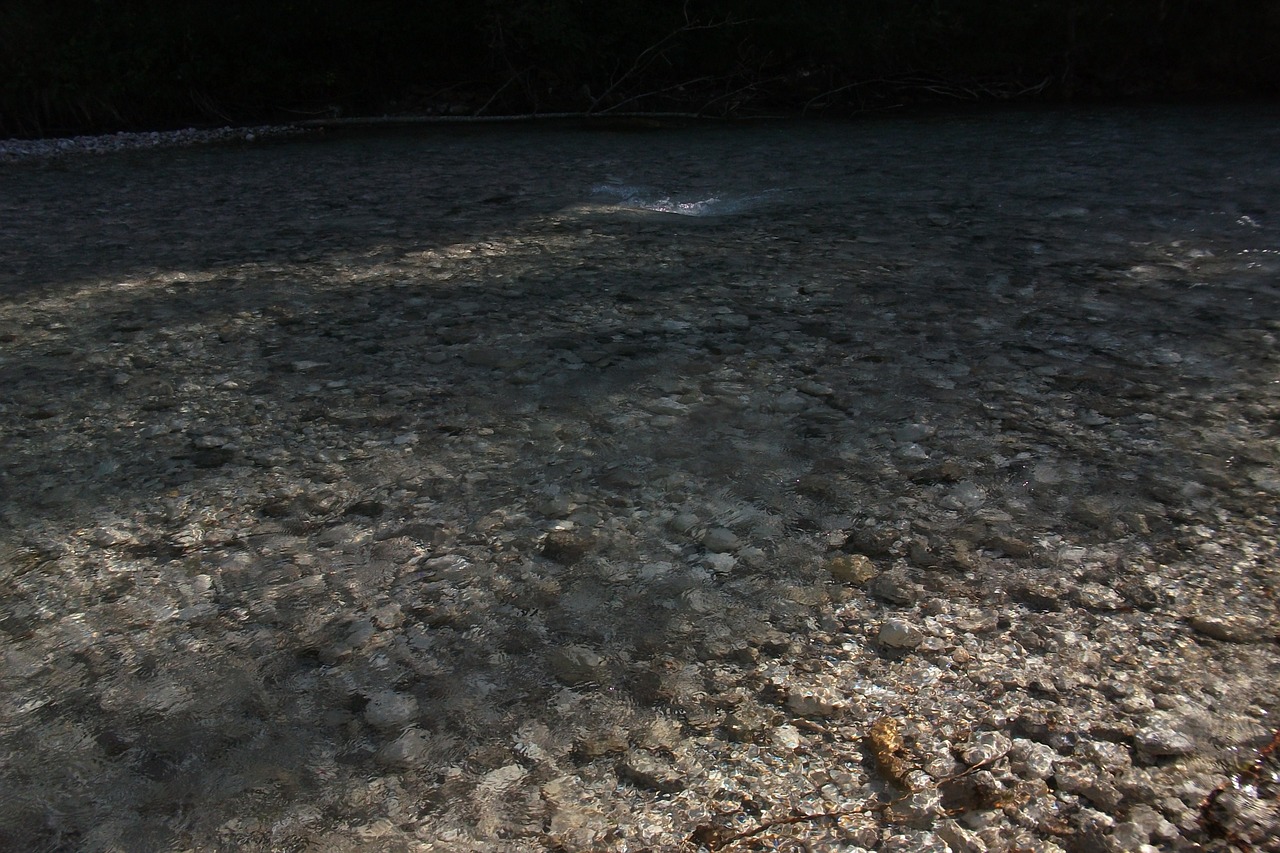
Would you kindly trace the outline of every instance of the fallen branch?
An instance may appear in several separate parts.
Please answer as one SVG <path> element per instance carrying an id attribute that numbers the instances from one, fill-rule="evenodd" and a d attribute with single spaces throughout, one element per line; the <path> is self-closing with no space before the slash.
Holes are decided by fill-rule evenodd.
<path id="1" fill-rule="evenodd" d="M 594 113 L 601 102 L 619 88 L 630 78 L 644 71 L 665 54 L 665 50 L 676 40 L 687 33 L 739 25 L 747 21 L 737 21 L 728 15 L 723 21 L 703 23 L 690 18 L 687 0 L 682 11 L 685 23 L 639 53 L 628 69 L 608 86 L 600 95 L 591 98 L 592 102 L 587 111 Z M 660 91 L 666 91 L 703 80 L 681 82 Z M 646 95 L 637 95 L 626 99 L 623 103 L 632 102 Z"/>
<path id="2" fill-rule="evenodd" d="M 651 91 L 638 94 L 630 97 L 604 110 L 597 112 L 588 111 L 588 115 L 604 116 L 613 114 L 614 109 L 641 99 L 658 95 L 667 92 L 702 83 L 713 81 L 714 77 L 702 77 L 672 85 Z"/>
<path id="3" fill-rule="evenodd" d="M 499 87 L 481 107 L 474 112 L 473 117 L 480 117 L 498 97 L 504 91 L 514 82 L 519 79 L 531 69 L 525 69 L 520 71 L 516 71 L 501 87 Z"/>
<path id="4" fill-rule="evenodd" d="M 345 127 L 413 125 L 496 123 L 509 123 L 539 121 L 572 120 L 600 121 L 624 118 L 647 119 L 707 120 L 717 118 L 698 113 L 674 111 L 657 112 L 590 113 L 578 112 L 534 113 L 495 115 L 469 115 L 465 116 L 443 115 L 374 116 L 364 117 L 339 117 L 304 120 L 290 125 L 299 129 L 319 129 Z"/>
<path id="5" fill-rule="evenodd" d="M 730 829 L 712 824 L 701 824 L 689 836 L 688 841 L 712 851 L 722 851 L 738 843 L 761 835 L 781 827 L 807 823 L 817 823 L 862 814 L 881 812 L 913 795 L 905 777 L 909 768 L 904 768 L 901 755 L 903 749 L 896 723 L 888 718 L 880 718 L 864 738 L 881 772 L 900 788 L 908 789 L 906 793 L 892 800 L 867 802 L 847 808 L 824 812 L 805 812 L 763 821 L 753 828 L 730 834 Z M 936 782 L 941 786 L 965 777 L 991 765 L 1000 759 L 1002 755 L 992 757 Z"/>

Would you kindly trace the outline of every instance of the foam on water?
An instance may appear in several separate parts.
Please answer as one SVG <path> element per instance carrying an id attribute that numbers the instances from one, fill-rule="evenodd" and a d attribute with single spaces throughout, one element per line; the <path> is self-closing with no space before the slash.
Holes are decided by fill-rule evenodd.
<path id="1" fill-rule="evenodd" d="M 592 187 L 592 201 L 619 207 L 694 217 L 721 216 L 739 213 L 757 205 L 779 191 L 773 189 L 750 194 L 698 193 L 671 194 L 650 187 L 629 185 L 621 182 L 611 182 Z"/>

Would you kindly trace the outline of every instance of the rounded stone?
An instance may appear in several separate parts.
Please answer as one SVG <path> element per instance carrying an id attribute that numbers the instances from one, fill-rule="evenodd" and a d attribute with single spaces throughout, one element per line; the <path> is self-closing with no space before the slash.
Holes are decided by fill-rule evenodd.
<path id="1" fill-rule="evenodd" d="M 1243 644 L 1263 641 L 1268 639 L 1265 623 L 1242 615 L 1222 616 L 1213 614 L 1197 613 L 1189 617 L 1189 624 L 1199 634 L 1223 641 Z"/>
<path id="2" fill-rule="evenodd" d="M 1053 775 L 1054 765 L 1059 759 L 1058 753 L 1049 746 L 1027 739 L 1014 738 L 1009 753 L 1011 765 L 1014 772 L 1028 779 L 1044 779 Z"/>
<path id="3" fill-rule="evenodd" d="M 918 647 L 924 640 L 924 635 L 920 630 L 905 620 L 896 618 L 887 620 L 882 624 L 878 636 L 878 642 L 882 645 L 892 648 L 911 649 Z"/>
<path id="4" fill-rule="evenodd" d="M 878 570 L 869 558 L 859 554 L 841 554 L 829 560 L 826 567 L 829 572 L 835 580 L 847 583 L 858 584 L 864 584 L 877 576 Z"/>
<path id="5" fill-rule="evenodd" d="M 772 733 L 771 739 L 774 745 L 788 751 L 793 751 L 799 748 L 803 742 L 798 729 L 796 727 L 788 725 L 783 725 L 774 729 Z"/>
<path id="6" fill-rule="evenodd" d="M 699 521 L 698 517 L 691 513 L 678 513 L 673 517 L 669 523 L 672 530 L 682 534 L 688 534 L 698 525 Z"/>
<path id="7" fill-rule="evenodd" d="M 982 732 L 960 747 L 959 754 L 962 761 L 971 767 L 990 763 L 1006 755 L 1012 747 L 1012 741 L 1006 736 L 998 732 Z"/>
<path id="8" fill-rule="evenodd" d="M 703 535 L 701 541 L 704 547 L 708 550 L 717 553 L 724 553 L 731 552 L 739 548 L 741 543 L 737 535 L 725 528 L 711 528 Z"/>
<path id="9" fill-rule="evenodd" d="M 674 765 L 647 749 L 635 748 L 628 751 L 619 763 L 617 768 L 619 776 L 642 788 L 646 788 L 663 793 L 675 793 L 683 789 L 686 783 L 684 775 Z"/>
<path id="10" fill-rule="evenodd" d="M 381 765 L 393 768 L 408 768 L 424 763 L 431 753 L 431 740 L 426 732 L 415 728 L 405 732 L 395 740 L 381 748 L 375 755 L 375 761 Z"/>
<path id="11" fill-rule="evenodd" d="M 401 729 L 408 725 L 416 718 L 419 708 L 417 700 L 411 695 L 388 690 L 371 695 L 364 711 L 364 717 L 367 723 L 375 728 L 386 730 Z"/>
<path id="12" fill-rule="evenodd" d="M 573 686 L 597 682 L 601 681 L 607 673 L 604 659 L 592 650 L 582 646 L 566 646 L 553 650 L 548 657 L 548 662 L 555 677 L 566 684 Z"/>
<path id="13" fill-rule="evenodd" d="M 1163 757 L 1187 755 L 1195 752 L 1196 746 L 1194 739 L 1166 725 L 1154 725 L 1139 730 L 1134 736 L 1134 743 L 1140 751 L 1151 757 Z"/>

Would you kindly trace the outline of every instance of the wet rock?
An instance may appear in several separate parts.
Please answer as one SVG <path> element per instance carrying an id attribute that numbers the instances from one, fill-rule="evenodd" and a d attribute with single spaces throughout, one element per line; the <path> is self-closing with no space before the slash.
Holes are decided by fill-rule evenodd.
<path id="1" fill-rule="evenodd" d="M 885 811 L 886 818 L 891 822 L 905 824 L 928 824 L 945 815 L 941 795 L 937 788 L 925 788 L 909 793 L 904 798 L 895 799 Z M 885 844 L 880 850 L 919 851 L 935 851 L 942 853 L 949 849 L 942 840 L 932 833 L 916 833 L 902 846 Z"/>
<path id="2" fill-rule="evenodd" d="M 956 538 L 950 541 L 950 549 L 953 563 L 960 571 L 976 571 L 982 567 L 982 560 L 974 550 L 972 543 L 968 540 Z"/>
<path id="3" fill-rule="evenodd" d="M 835 580 L 845 583 L 861 585 L 866 583 L 878 574 L 878 570 L 869 558 L 859 554 L 840 555 L 827 560 L 826 569 Z"/>
<path id="4" fill-rule="evenodd" d="M 711 528 L 704 533 L 701 539 L 703 546 L 713 553 L 727 553 L 737 550 L 741 544 L 738 536 L 730 530 L 723 528 Z"/>
<path id="5" fill-rule="evenodd" d="M 378 541 L 371 549 L 371 555 L 374 559 L 383 560 L 394 565 L 406 563 L 411 559 L 418 555 L 419 551 L 413 540 L 406 536 L 399 536 Z"/>
<path id="6" fill-rule="evenodd" d="M 987 490 L 972 482 L 962 482 L 953 487 L 943 498 L 941 502 L 943 506 L 953 509 L 964 511 L 970 511 L 975 510 L 982 506 L 987 500 Z"/>
<path id="7" fill-rule="evenodd" d="M 784 750 L 793 751 L 800 748 L 804 742 L 799 731 L 795 726 L 783 725 L 771 730 L 770 739 L 774 745 Z"/>
<path id="8" fill-rule="evenodd" d="M 547 829 L 548 834 L 558 847 L 568 853 L 592 853 L 602 848 L 603 838 L 611 826 L 609 819 L 600 810 L 578 802 L 567 801 L 552 804 L 552 811 L 550 823 Z"/>
<path id="9" fill-rule="evenodd" d="M 934 464 L 925 464 L 916 469 L 911 475 L 911 481 L 919 483 L 939 483 L 952 484 L 957 483 L 965 477 L 968 472 L 966 468 L 957 461 L 948 459 Z M 950 495 L 944 495 L 942 499 L 942 505 L 955 509 L 962 509 L 963 505 L 952 500 Z"/>
<path id="10" fill-rule="evenodd" d="M 1072 597 L 1077 604 L 1084 608 L 1098 612 L 1113 612 L 1124 608 L 1126 604 L 1125 599 L 1109 587 L 1096 583 L 1085 583 L 1072 591 Z"/>
<path id="11" fill-rule="evenodd" d="M 765 710 L 754 704 L 744 704 L 734 709 L 725 716 L 722 726 L 725 736 L 731 740 L 741 742 L 752 742 L 757 741 L 772 728 L 778 713 Z"/>
<path id="12" fill-rule="evenodd" d="M 592 683 L 598 683 L 606 679 L 608 672 L 605 659 L 587 647 L 573 645 L 555 649 L 547 656 L 548 664 L 554 676 L 559 680 L 571 686 L 577 686 Z"/>
<path id="13" fill-rule="evenodd" d="M 1047 745 L 1023 738 L 1013 738 L 1009 752 L 1010 765 L 1014 772 L 1027 779 L 1045 779 L 1052 775 L 1054 766 L 1060 757 L 1056 751 Z"/>
<path id="14" fill-rule="evenodd" d="M 644 404 L 644 408 L 650 412 L 657 415 L 676 416 L 682 416 L 688 414 L 690 410 L 689 406 L 671 397 L 662 397 L 648 402 Z"/>
<path id="15" fill-rule="evenodd" d="M 686 786 L 685 776 L 672 763 L 648 749 L 635 748 L 628 751 L 618 764 L 617 768 L 619 777 L 627 780 L 641 787 L 664 793 L 676 793 Z"/>
<path id="16" fill-rule="evenodd" d="M 1029 580 L 1016 584 L 1010 588 L 1010 593 L 1013 598 L 1037 610 L 1046 611 L 1055 611 L 1061 608 L 1062 592 L 1055 586 L 1047 582 L 1036 580 Z"/>
<path id="17" fill-rule="evenodd" d="M 1073 757 L 1090 762 L 1112 775 L 1119 775 L 1131 769 L 1132 761 L 1128 749 L 1117 743 L 1092 740 L 1083 740 L 1077 744 L 1073 753 Z M 1094 734 L 1092 728 L 1090 733 Z"/>
<path id="18" fill-rule="evenodd" d="M 1204 613 L 1196 613 L 1188 618 L 1188 622 L 1195 631 L 1205 636 L 1222 641 L 1242 644 L 1261 642 L 1271 639 L 1271 633 L 1264 621 L 1241 615 L 1219 615 Z"/>
<path id="19" fill-rule="evenodd" d="M 370 696 L 364 711 L 364 719 L 374 728 L 389 730 L 403 729 L 417 718 L 419 708 L 417 700 L 412 695 L 390 691 L 383 691 Z"/>
<path id="20" fill-rule="evenodd" d="M 432 741 L 430 735 L 421 729 L 412 728 L 381 748 L 375 755 L 375 761 L 379 764 L 392 769 L 407 769 L 424 764 L 429 760 L 432 752 Z"/>
<path id="21" fill-rule="evenodd" d="M 490 771 L 481 778 L 476 787 L 476 798 L 481 799 L 493 798 L 500 796 L 514 788 L 528 776 L 529 771 L 520 764 L 510 764 Z"/>
<path id="22" fill-rule="evenodd" d="M 796 384 L 796 390 L 815 397 L 824 398 L 832 396 L 835 391 L 830 387 L 811 380 L 802 380 Z"/>
<path id="23" fill-rule="evenodd" d="M 535 510 L 546 517 L 559 519 L 566 518 L 573 511 L 573 504 L 568 495 L 558 493 L 558 495 L 542 497 L 535 505 Z"/>
<path id="24" fill-rule="evenodd" d="M 594 547 L 594 539 L 581 535 L 569 530 L 552 530 L 545 538 L 543 542 L 541 552 L 544 557 L 566 566 L 573 565 L 582 559 Z"/>
<path id="25" fill-rule="evenodd" d="M 910 541 L 908 548 L 908 555 L 913 565 L 922 568 L 931 569 L 939 567 L 943 562 L 943 556 L 938 545 L 926 539 L 917 538 Z"/>
<path id="26" fill-rule="evenodd" d="M 1011 535 L 1003 533 L 995 533 L 984 541 L 985 547 L 1002 553 L 1010 557 L 1018 559 L 1029 557 L 1032 553 L 1032 547 L 1027 543 Z"/>
<path id="27" fill-rule="evenodd" d="M 836 692 L 826 688 L 806 688 L 789 689 L 786 702 L 788 708 L 793 712 L 801 716 L 831 717 L 837 714 L 846 707 L 846 701 Z"/>
<path id="28" fill-rule="evenodd" d="M 205 469 L 216 468 L 230 463 L 235 457 L 235 450 L 225 447 L 214 447 L 210 448 L 200 448 L 193 451 L 191 455 L 192 462 L 196 467 Z"/>
<path id="29" fill-rule="evenodd" d="M 888 619 L 882 625 L 877 636 L 878 642 L 883 646 L 894 649 L 912 649 L 920 646 L 924 639 L 924 634 L 912 624 L 902 619 Z"/>
<path id="30" fill-rule="evenodd" d="M 804 411 L 814 402 L 804 395 L 794 390 L 789 390 L 782 393 L 769 404 L 769 408 L 773 411 L 784 414 L 794 414 Z"/>
<path id="31" fill-rule="evenodd" d="M 866 590 L 876 597 L 896 605 L 909 606 L 915 603 L 919 598 L 922 591 L 919 586 L 911 583 L 905 572 L 894 570 L 877 575 L 868 585 Z"/>
<path id="32" fill-rule="evenodd" d="M 978 834 L 963 827 L 956 820 L 947 820 L 939 823 L 935 831 L 939 837 L 946 843 L 952 853 L 987 853 L 989 847 Z"/>
<path id="33" fill-rule="evenodd" d="M 712 553 L 706 556 L 705 562 L 709 569 L 721 575 L 731 573 L 737 563 L 737 559 L 731 554 L 727 553 Z"/>
<path id="34" fill-rule="evenodd" d="M 896 442 L 903 443 L 917 442 L 925 438 L 932 436 L 936 431 L 934 427 L 928 424 L 920 423 L 909 423 L 898 428 L 893 432 L 893 437 Z"/>
<path id="35" fill-rule="evenodd" d="M 368 518 L 376 518 L 384 512 L 386 507 L 381 501 L 368 499 L 354 502 L 344 511 L 344 515 L 353 516 L 360 516 Z"/>
<path id="36" fill-rule="evenodd" d="M 1114 813 L 1118 811 L 1123 798 L 1122 794 L 1094 768 L 1071 759 L 1060 761 L 1056 764 L 1053 779 L 1058 790 L 1078 794 L 1089 799 L 1095 806 L 1107 813 Z"/>
<path id="37" fill-rule="evenodd" d="M 112 527 L 103 527 L 95 530 L 92 535 L 92 542 L 99 547 L 106 548 L 117 547 L 132 544 L 136 538 L 129 532 Z"/>
<path id="38" fill-rule="evenodd" d="M 1154 758 L 1188 755 L 1196 751 L 1197 745 L 1194 739 L 1166 724 L 1157 724 L 1140 729 L 1134 736 L 1134 744 L 1142 754 Z"/>
<path id="39" fill-rule="evenodd" d="M 859 554 L 874 558 L 881 558 L 891 556 L 893 547 L 898 538 L 897 532 L 890 527 L 858 527 L 849 531 L 847 540 L 841 549 L 847 552 Z"/>
<path id="40" fill-rule="evenodd" d="M 678 533 L 688 535 L 699 525 L 699 518 L 692 513 L 679 513 L 673 516 L 669 524 L 670 528 Z"/>
<path id="41" fill-rule="evenodd" d="M 1158 842 L 1170 841 L 1178 836 L 1177 828 L 1152 808 L 1146 805 L 1139 805 L 1129 810 L 1126 821 L 1116 825 L 1111 836 L 1114 847 L 1126 851 L 1144 851 L 1157 849 L 1146 845 L 1153 841 Z"/>
<path id="42" fill-rule="evenodd" d="M 509 349 L 490 347 L 472 347 L 462 353 L 462 359 L 466 364 L 481 367 L 508 370 L 519 366 L 524 363 L 522 358 Z"/>
<path id="43" fill-rule="evenodd" d="M 615 723 L 605 721 L 598 725 L 594 726 L 582 735 L 575 743 L 575 751 L 583 757 L 590 759 L 602 756 L 624 752 L 629 746 L 629 733 L 621 726 Z"/>
<path id="44" fill-rule="evenodd" d="M 1159 605 L 1163 597 L 1162 593 L 1157 584 L 1149 578 L 1139 577 L 1122 579 L 1115 587 L 1117 593 L 1134 607 L 1143 610 L 1149 610 Z"/>
<path id="45" fill-rule="evenodd" d="M 332 665 L 346 659 L 356 650 L 370 642 L 377 632 L 376 628 L 370 620 L 361 619 L 354 622 L 348 627 L 344 636 L 339 640 L 321 649 L 319 655 L 321 662 Z"/>
<path id="46" fill-rule="evenodd" d="M 956 748 L 958 756 L 970 767 L 989 764 L 1005 756 L 1010 750 L 1013 742 L 1006 736 L 998 732 L 982 732 Z"/>

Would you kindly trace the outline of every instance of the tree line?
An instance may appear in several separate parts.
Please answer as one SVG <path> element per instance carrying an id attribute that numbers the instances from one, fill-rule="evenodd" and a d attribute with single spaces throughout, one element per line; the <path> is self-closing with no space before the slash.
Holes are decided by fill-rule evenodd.
<path id="1" fill-rule="evenodd" d="M 0 4 L 0 136 L 18 136 L 297 119 L 342 115 L 447 113 L 461 115 L 678 111 L 703 115 L 840 114 L 925 101 L 1270 96 L 1280 93 L 1280 0 L 675 0 L 292 0 L 10 0 Z"/>

